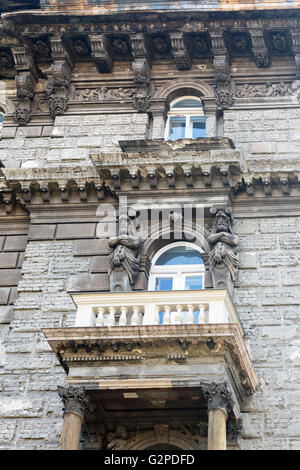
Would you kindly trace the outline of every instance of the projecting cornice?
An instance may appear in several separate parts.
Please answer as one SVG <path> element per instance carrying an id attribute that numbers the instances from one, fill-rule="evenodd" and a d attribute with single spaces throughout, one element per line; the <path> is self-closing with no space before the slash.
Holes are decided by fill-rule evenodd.
<path id="1" fill-rule="evenodd" d="M 2 168 L 0 192 L 8 198 L 14 194 L 23 202 L 30 203 L 34 195 L 40 194 L 40 201 L 46 203 L 53 201 L 68 201 L 70 193 L 77 193 L 80 201 L 88 201 L 92 192 L 97 201 L 103 199 L 105 190 L 115 195 L 128 194 L 135 192 L 146 195 L 152 194 L 154 189 L 175 191 L 178 195 L 187 189 L 201 193 L 208 190 L 235 194 L 245 192 L 250 196 L 298 196 L 300 185 L 300 159 L 295 158 L 285 159 L 265 158 L 246 160 L 242 152 L 235 149 L 231 140 L 226 138 L 206 138 L 168 141 L 161 139 L 154 140 L 120 141 L 121 152 L 109 153 L 93 151 L 90 156 L 92 164 L 82 167 L 25 168 L 17 169 Z"/>

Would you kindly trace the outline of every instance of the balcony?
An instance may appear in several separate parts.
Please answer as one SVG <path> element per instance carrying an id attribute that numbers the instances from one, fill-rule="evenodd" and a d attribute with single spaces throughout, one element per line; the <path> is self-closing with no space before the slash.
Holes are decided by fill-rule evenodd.
<path id="1" fill-rule="evenodd" d="M 240 407 L 244 400 L 256 390 L 258 381 L 252 365 L 243 328 L 227 291 L 211 289 L 195 291 L 183 291 L 92 293 L 73 293 L 72 297 L 77 307 L 75 327 L 47 329 L 43 331 L 54 353 L 67 374 L 66 382 L 73 387 L 83 387 L 93 402 L 99 423 L 105 422 L 108 430 L 125 423 L 130 434 L 143 438 L 144 434 L 136 429 L 149 429 L 149 422 L 155 429 L 167 422 L 170 430 L 168 442 L 172 444 L 172 433 L 183 429 L 196 429 L 200 421 L 203 426 L 203 434 L 194 442 L 195 435 L 186 447 L 178 448 L 195 449 L 206 445 L 207 436 L 214 435 L 207 424 L 208 415 L 206 398 L 201 391 L 210 383 L 213 391 L 216 384 L 225 384 L 232 400 L 227 411 L 229 427 L 238 423 L 241 415 Z M 140 449 L 136 441 L 128 441 L 125 448 Z M 187 436 L 180 431 L 182 443 Z"/>
<path id="2" fill-rule="evenodd" d="M 163 291 L 96 293 L 72 294 L 73 300 L 77 306 L 76 327 L 105 327 L 154 325 L 213 324 L 224 324 L 233 323 L 237 325 L 242 337 L 244 334 L 243 329 L 230 298 L 226 290 L 200 290 L 196 291 Z"/>

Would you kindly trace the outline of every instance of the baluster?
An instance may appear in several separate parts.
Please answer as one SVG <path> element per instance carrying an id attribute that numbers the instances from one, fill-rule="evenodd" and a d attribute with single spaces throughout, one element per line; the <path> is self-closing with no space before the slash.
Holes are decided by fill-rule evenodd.
<path id="1" fill-rule="evenodd" d="M 170 310 L 171 310 L 170 306 L 164 306 L 164 313 L 165 311 L 163 318 L 163 324 L 165 325 L 170 324 Z"/>
<path id="2" fill-rule="evenodd" d="M 121 309 L 121 314 L 119 320 L 119 326 L 126 326 L 127 324 L 127 308 L 123 306 L 119 309 Z"/>
<path id="3" fill-rule="evenodd" d="M 175 323 L 176 324 L 181 324 L 183 323 L 182 318 L 182 312 L 183 308 L 182 305 L 176 305 Z"/>
<path id="4" fill-rule="evenodd" d="M 107 326 L 115 326 L 115 317 L 116 309 L 113 307 L 109 307 L 109 313 L 107 322 Z"/>
<path id="5" fill-rule="evenodd" d="M 193 316 L 194 309 L 193 305 L 189 304 L 190 305 L 187 305 L 188 310 L 187 319 L 187 324 L 193 324 L 194 322 L 194 314 Z"/>
<path id="6" fill-rule="evenodd" d="M 154 308 L 154 323 L 155 325 L 159 325 L 159 306 L 155 305 Z"/>
<path id="7" fill-rule="evenodd" d="M 104 318 L 105 308 L 101 307 L 97 309 L 98 311 L 98 313 L 95 324 L 97 326 L 104 326 Z"/>
<path id="8" fill-rule="evenodd" d="M 199 312 L 198 323 L 200 324 L 204 324 L 205 322 L 205 304 L 200 304 L 199 307 Z"/>
<path id="9" fill-rule="evenodd" d="M 137 326 L 139 323 L 139 308 L 138 306 L 134 306 L 133 309 L 133 314 L 131 320 L 131 325 L 133 326 Z"/>

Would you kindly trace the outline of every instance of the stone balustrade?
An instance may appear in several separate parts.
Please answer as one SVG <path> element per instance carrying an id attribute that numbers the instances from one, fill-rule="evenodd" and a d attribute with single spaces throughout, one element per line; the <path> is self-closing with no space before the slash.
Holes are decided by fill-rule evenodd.
<path id="1" fill-rule="evenodd" d="M 159 325 L 202 324 L 237 323 L 243 333 L 239 319 L 229 296 L 226 290 L 210 289 L 208 290 L 187 291 L 131 292 L 93 293 L 71 294 L 77 308 L 77 313 L 75 327 L 81 327 L 96 326 L 103 327 L 126 326 Z"/>

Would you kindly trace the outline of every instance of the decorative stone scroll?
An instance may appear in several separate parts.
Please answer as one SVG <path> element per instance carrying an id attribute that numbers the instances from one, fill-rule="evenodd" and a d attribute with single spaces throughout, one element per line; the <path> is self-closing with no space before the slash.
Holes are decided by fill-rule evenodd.
<path id="1" fill-rule="evenodd" d="M 214 216 L 213 228 L 207 239 L 213 249 L 209 253 L 209 269 L 212 274 L 213 286 L 215 288 L 227 289 L 230 295 L 232 295 L 234 284 L 237 279 L 239 260 L 238 252 L 239 238 L 233 232 L 231 226 L 233 222 L 232 211 L 230 207 L 211 208 L 211 212 Z"/>
<path id="2" fill-rule="evenodd" d="M 136 227 L 136 223 L 125 214 L 121 214 L 119 220 L 119 236 L 110 238 L 109 246 L 115 250 L 108 256 L 108 272 L 110 279 L 110 291 L 130 291 L 138 272 L 140 264 L 139 251 L 142 245 L 142 240 L 137 233 Z"/>

